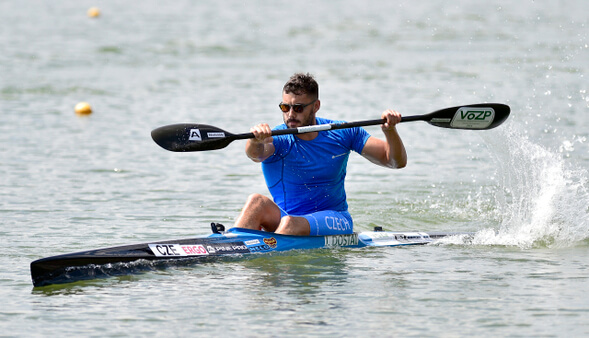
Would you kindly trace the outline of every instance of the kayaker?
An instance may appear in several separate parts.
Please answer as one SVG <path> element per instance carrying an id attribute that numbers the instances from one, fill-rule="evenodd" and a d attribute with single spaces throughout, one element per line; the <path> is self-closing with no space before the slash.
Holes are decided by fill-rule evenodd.
<path id="1" fill-rule="evenodd" d="M 266 122 L 253 127 L 250 130 L 256 137 L 247 141 L 245 150 L 248 157 L 255 162 L 261 162 L 266 183 L 273 199 L 258 193 L 250 195 L 241 213 L 235 223 L 236 227 L 264 230 L 281 234 L 298 235 L 323 235 L 348 234 L 353 232 L 353 221 L 348 209 L 344 187 L 348 158 L 351 150 L 355 151 L 372 162 L 390 168 L 402 168 L 406 166 L 407 160 L 406 150 L 395 126 L 401 121 L 401 114 L 393 110 L 386 110 L 381 115 L 387 122 L 381 126 L 387 141 L 373 137 L 361 127 L 290 135 L 271 136 L 271 129 Z M 283 129 L 339 122 L 315 116 L 321 106 L 318 94 L 318 84 L 311 74 L 296 73 L 283 86 L 282 101 L 279 105 L 285 122 L 274 129 Z"/>

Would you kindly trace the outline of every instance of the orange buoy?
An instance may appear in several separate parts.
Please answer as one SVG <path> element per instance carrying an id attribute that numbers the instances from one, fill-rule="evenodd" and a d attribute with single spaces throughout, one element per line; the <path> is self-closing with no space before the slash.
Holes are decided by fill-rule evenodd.
<path id="1" fill-rule="evenodd" d="M 92 113 L 92 109 L 88 102 L 79 102 L 74 108 L 75 111 L 77 115 L 89 115 Z"/>
<path id="2" fill-rule="evenodd" d="M 88 17 L 92 18 L 96 18 L 97 17 L 100 15 L 100 10 L 96 7 L 92 7 L 88 9 L 87 13 Z"/>

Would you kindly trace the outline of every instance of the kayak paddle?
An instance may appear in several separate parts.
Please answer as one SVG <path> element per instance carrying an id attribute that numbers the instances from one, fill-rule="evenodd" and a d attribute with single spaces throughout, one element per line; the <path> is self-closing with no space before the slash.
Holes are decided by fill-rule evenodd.
<path id="1" fill-rule="evenodd" d="M 185 123 L 164 126 L 154 129 L 151 133 L 153 140 L 164 149 L 177 152 L 204 151 L 222 149 L 235 140 L 255 138 L 253 133 L 233 134 L 213 126 L 202 124 L 193 124 Z M 497 127 L 507 119 L 510 113 L 510 107 L 504 104 L 496 103 L 481 103 L 441 109 L 424 115 L 408 116 L 403 116 L 401 122 L 424 121 L 434 126 L 453 129 L 476 130 L 487 130 Z M 272 131 L 272 136 L 291 134 L 299 134 L 322 131 L 385 124 L 385 119 L 316 125 Z"/>

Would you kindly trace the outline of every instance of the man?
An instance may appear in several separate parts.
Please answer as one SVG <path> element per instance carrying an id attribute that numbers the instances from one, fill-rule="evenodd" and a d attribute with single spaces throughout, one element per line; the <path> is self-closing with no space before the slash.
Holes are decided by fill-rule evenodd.
<path id="1" fill-rule="evenodd" d="M 406 165 L 407 157 L 404 146 L 395 126 L 401 121 L 401 114 L 392 110 L 388 110 L 382 113 L 387 122 L 381 126 L 387 141 L 370 136 L 362 127 L 315 132 L 296 135 L 271 136 L 271 129 L 267 123 L 259 124 L 250 130 L 256 137 L 247 141 L 245 150 L 248 157 L 255 162 L 261 162 L 265 179 L 273 200 L 261 194 L 251 194 L 234 226 L 243 228 L 260 229 L 281 234 L 298 235 L 323 235 L 348 234 L 353 232 L 353 222 L 348 210 L 344 186 L 348 156 L 352 149 L 376 164 L 391 168 L 401 168 Z M 321 105 L 318 96 L 318 85 L 311 74 L 298 73 L 293 75 L 283 87 L 282 100 L 279 106 L 282 112 L 284 123 L 275 129 L 282 129 L 338 122 L 315 116 Z"/>

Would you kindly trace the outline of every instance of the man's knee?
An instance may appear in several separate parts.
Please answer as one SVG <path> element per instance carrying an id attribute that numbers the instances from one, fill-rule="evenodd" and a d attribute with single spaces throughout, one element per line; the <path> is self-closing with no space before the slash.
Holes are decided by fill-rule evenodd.
<path id="1" fill-rule="evenodd" d="M 266 203 L 267 197 L 257 193 L 256 193 L 249 195 L 249 196 L 247 200 L 246 205 L 251 207 L 254 206 L 260 207 Z"/>
<path id="2" fill-rule="evenodd" d="M 284 216 L 281 220 L 280 225 L 276 231 L 281 234 L 296 235 L 309 235 L 310 229 L 308 222 L 305 218 L 301 217 L 291 216 Z"/>
<path id="3" fill-rule="evenodd" d="M 295 217 L 291 216 L 283 216 L 281 220 L 281 226 L 283 226 L 285 228 L 291 228 L 295 226 Z"/>

